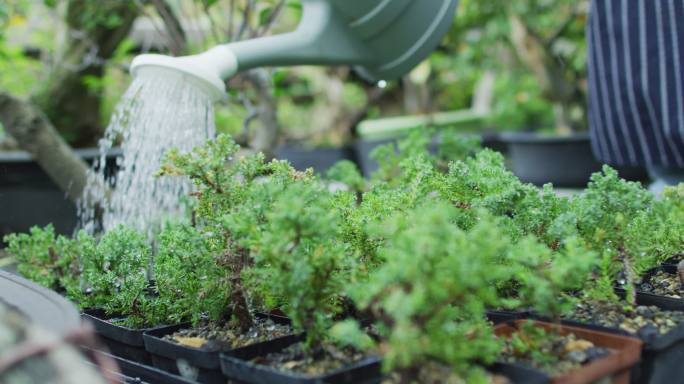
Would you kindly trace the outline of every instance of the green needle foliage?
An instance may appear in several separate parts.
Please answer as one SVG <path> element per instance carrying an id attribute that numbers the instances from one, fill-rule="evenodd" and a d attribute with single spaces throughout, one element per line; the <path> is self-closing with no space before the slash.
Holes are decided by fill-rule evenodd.
<path id="1" fill-rule="evenodd" d="M 11 234 L 4 237 L 4 241 L 8 243 L 7 251 L 16 257 L 18 264 L 18 272 L 27 278 L 45 287 L 61 292 L 77 290 L 79 286 L 80 258 L 84 253 L 79 244 L 88 242 L 83 233 L 79 233 L 77 241 L 73 241 L 69 238 L 60 235 L 56 236 L 52 224 L 44 228 L 32 227 L 29 234 Z"/>
<path id="2" fill-rule="evenodd" d="M 571 199 L 557 196 L 550 184 L 541 189 L 523 183 L 506 169 L 503 156 L 490 150 L 477 150 L 477 143 L 442 133 L 437 153 L 429 151 L 434 132 L 416 131 L 397 144 L 380 147 L 375 153 L 381 168 L 370 180 L 365 180 L 351 162 L 338 163 L 323 180 L 310 172 L 297 172 L 285 161 L 265 161 L 262 154 L 239 156 L 239 147 L 225 134 L 188 153 L 170 150 L 160 170 L 158 177 L 189 177 L 197 188 L 189 198 L 193 211 L 188 223 L 167 224 L 153 242 L 137 232 L 121 226 L 97 239 L 82 232 L 73 239 L 55 235 L 51 226 L 5 237 L 9 252 L 18 256 L 20 273 L 45 286 L 64 292 L 83 307 L 103 307 L 109 315 L 119 315 L 126 326 L 141 327 L 190 320 L 246 332 L 254 325 L 256 310 L 280 308 L 291 318 L 295 329 L 306 333 L 306 347 L 316 352 L 331 338 L 361 350 L 381 352 L 385 359 L 385 368 L 414 381 L 422 367 L 443 366 L 470 383 L 485 380 L 483 366 L 495 360 L 502 345 L 485 319 L 486 308 L 530 308 L 557 321 L 572 309 L 577 299 L 610 301 L 628 308 L 635 303 L 633 292 L 623 301 L 614 294 L 615 282 L 623 279 L 628 290 L 650 268 L 684 251 L 684 186 L 667 189 L 662 199 L 656 199 L 638 184 L 625 182 L 609 166 L 593 176 L 586 191 Z M 374 322 L 375 341 L 354 320 L 332 323 L 354 312 L 346 309 L 358 309 Z M 535 345 L 514 343 L 534 356 Z"/>
<path id="3" fill-rule="evenodd" d="M 187 224 L 169 224 L 162 231 L 157 239 L 157 251 L 154 260 L 154 275 L 158 297 L 155 303 L 155 309 L 160 321 L 177 323 L 191 319 L 194 324 L 199 324 L 203 315 L 207 315 L 209 320 L 217 322 L 223 321 L 229 302 L 230 285 L 223 279 L 222 268 L 217 268 L 210 244 L 211 238 L 206 234 Z"/>
<path id="4" fill-rule="evenodd" d="M 266 215 L 268 223 L 262 235 L 260 244 L 256 253 L 257 273 L 267 288 L 274 295 L 281 295 L 284 300 L 283 310 L 290 317 L 295 328 L 306 332 L 308 346 L 318 346 L 323 341 L 332 322 L 332 318 L 339 309 L 339 299 L 345 285 L 349 260 L 346 256 L 344 246 L 338 239 L 338 220 L 331 196 L 317 187 L 298 184 L 291 187 L 278 197 L 273 206 L 273 210 Z"/>
<path id="5" fill-rule="evenodd" d="M 604 300 L 619 301 L 613 292 L 614 281 L 620 275 L 624 276 L 628 293 L 627 304 L 635 305 L 634 283 L 645 270 L 659 264 L 654 254 L 648 254 L 648 261 L 641 252 L 634 249 L 648 247 L 647 243 L 654 240 L 652 228 L 648 226 L 648 222 L 663 220 L 653 211 L 654 197 L 639 184 L 634 182 L 628 182 L 620 178 L 614 169 L 604 165 L 602 172 L 594 174 L 585 192 L 573 200 L 571 208 L 564 219 L 569 226 L 564 229 L 568 233 L 577 232 L 589 246 L 601 255 L 601 259 L 598 279 L 590 293 L 595 299 Z"/>
<path id="6" fill-rule="evenodd" d="M 95 241 L 88 241 L 89 249 L 84 249 L 82 261 L 83 267 L 82 276 L 87 289 L 75 292 L 75 297 L 83 308 L 103 308 L 109 315 L 127 315 L 124 324 L 133 327 L 141 327 L 150 324 L 149 317 L 154 305 L 154 298 L 148 294 L 149 281 L 148 272 L 151 262 L 151 248 L 146 237 L 140 233 L 128 228 L 121 226 L 106 233 L 95 246 Z"/>
<path id="7" fill-rule="evenodd" d="M 516 270 L 515 277 L 519 285 L 518 298 L 524 306 L 534 308 L 538 313 L 550 317 L 555 323 L 560 323 L 561 316 L 571 311 L 578 297 L 577 292 L 581 290 L 589 279 L 598 262 L 597 254 L 590 251 L 577 239 L 569 239 L 562 248 L 555 253 L 532 237 L 526 237 L 510 249 L 507 257 L 512 267 Z"/>
<path id="8" fill-rule="evenodd" d="M 406 215 L 395 215 L 378 229 L 388 240 L 380 251 L 386 262 L 372 273 L 367 282 L 352 289 L 354 299 L 361 308 L 370 310 L 378 322 L 386 370 L 400 371 L 406 380 L 415 379 L 417 372 L 424 363 L 435 360 L 453 367 L 457 373 L 471 380 L 484 378 L 477 364 L 494 362 L 500 348 L 491 328 L 484 320 L 485 308 L 499 306 L 503 302 L 497 293 L 496 282 L 512 277 L 510 269 L 500 262 L 509 243 L 507 237 L 498 230 L 495 219 L 485 215 L 468 231 L 461 230 L 453 221 L 462 213 L 458 208 L 443 202 L 419 207 Z M 351 332 L 349 322 L 336 327 L 336 332 L 348 336 L 351 341 L 365 341 Z"/>

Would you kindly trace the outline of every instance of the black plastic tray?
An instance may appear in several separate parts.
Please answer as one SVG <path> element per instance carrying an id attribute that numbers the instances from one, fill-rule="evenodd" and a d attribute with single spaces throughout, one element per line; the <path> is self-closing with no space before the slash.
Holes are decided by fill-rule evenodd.
<path id="1" fill-rule="evenodd" d="M 163 371 L 149 366 L 98 350 L 92 350 L 93 353 L 99 354 L 112 359 L 116 362 L 120 370 L 119 374 L 117 378 L 123 383 L 150 384 L 196 384 L 196 382 Z"/>
<path id="2" fill-rule="evenodd" d="M 254 358 L 283 350 L 289 346 L 304 339 L 304 335 L 292 335 L 270 341 L 259 343 L 225 352 L 220 354 L 220 363 L 222 372 L 229 378 L 238 380 L 241 382 L 258 384 L 264 383 L 298 384 L 321 383 L 330 383 L 334 384 L 349 383 L 378 383 L 381 379 L 381 360 L 376 357 L 368 357 L 354 364 L 324 375 L 316 376 L 310 376 L 280 371 L 263 365 L 255 364 L 250 361 Z"/>

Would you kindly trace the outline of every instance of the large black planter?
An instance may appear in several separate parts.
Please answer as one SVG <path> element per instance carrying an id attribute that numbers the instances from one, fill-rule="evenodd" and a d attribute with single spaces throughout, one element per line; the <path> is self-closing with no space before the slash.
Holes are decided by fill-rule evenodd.
<path id="1" fill-rule="evenodd" d="M 347 160 L 354 161 L 354 153 L 352 149 L 348 147 L 341 147 L 319 148 L 309 149 L 291 145 L 286 145 L 277 148 L 275 151 L 275 158 L 283 160 L 288 160 L 295 169 L 300 170 L 304 170 L 308 168 L 313 168 L 316 173 L 323 174 L 337 162 L 343 160 Z"/>
<path id="2" fill-rule="evenodd" d="M 78 312 L 71 303 L 56 293 L 14 274 L 0 270 L 0 301 L 16 309 L 32 322 L 57 335 L 65 335 L 79 328 L 81 324 Z"/>
<path id="3" fill-rule="evenodd" d="M 512 170 L 522 181 L 540 185 L 552 182 L 554 186 L 569 188 L 585 188 L 592 173 L 602 170 L 601 165 L 593 156 L 589 134 L 577 134 L 565 137 L 557 136 L 547 136 L 529 132 L 511 133 L 501 134 L 501 139 L 507 143 L 509 163 Z M 617 167 L 620 176 L 628 180 L 643 181 L 649 179 L 645 169 L 629 167 Z"/>
<path id="4" fill-rule="evenodd" d="M 52 223 L 57 233 L 71 235 L 77 223 L 76 206 L 67 199 L 65 195 L 28 153 L 20 151 L 0 151 L 0 213 L 0 239 L 6 234 L 16 232 L 26 232 L 33 226 L 43 226 Z M 90 164 L 99 157 L 99 149 L 92 148 L 75 150 L 78 155 Z M 121 151 L 113 150 L 108 158 L 107 167 L 113 171 L 115 167 L 115 158 Z"/>

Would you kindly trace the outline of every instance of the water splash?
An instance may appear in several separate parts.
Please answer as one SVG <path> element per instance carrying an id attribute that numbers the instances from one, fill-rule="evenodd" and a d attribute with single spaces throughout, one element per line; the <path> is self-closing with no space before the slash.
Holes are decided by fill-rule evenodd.
<path id="1" fill-rule="evenodd" d="M 157 178 L 153 175 L 159 168 L 161 159 L 166 151 L 174 146 L 185 152 L 214 136 L 215 128 L 213 105 L 209 97 L 178 76 L 170 76 L 147 72 L 135 78 L 119 103 L 106 130 L 104 138 L 99 141 L 100 157 L 95 163 L 89 175 L 89 181 L 79 207 L 81 227 L 92 233 L 101 230 L 107 231 L 123 223 L 152 235 L 164 220 L 183 215 L 181 200 L 191 192 L 192 186 L 188 178 L 172 177 Z M 103 165 L 106 161 L 106 156 L 118 138 L 120 140 L 122 153 L 117 159 L 118 173 L 106 178 Z"/>

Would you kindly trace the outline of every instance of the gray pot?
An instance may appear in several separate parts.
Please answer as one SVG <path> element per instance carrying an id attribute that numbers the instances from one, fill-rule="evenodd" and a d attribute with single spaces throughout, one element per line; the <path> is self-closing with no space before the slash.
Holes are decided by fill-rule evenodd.
<path id="1" fill-rule="evenodd" d="M 553 136 L 545 136 L 529 132 L 505 133 L 501 135 L 502 140 L 508 144 L 508 156 L 511 169 L 522 181 L 540 185 L 551 182 L 555 187 L 576 188 L 585 188 L 592 173 L 600 171 L 602 165 L 593 156 L 589 134 L 576 134 L 567 137 Z M 646 181 L 648 177 L 644 169 L 631 167 L 615 167 L 622 177 L 629 180 L 640 181 Z"/>
<path id="2" fill-rule="evenodd" d="M 316 173 L 323 174 L 337 162 L 343 160 L 347 160 L 354 161 L 354 154 L 351 148 L 345 147 L 314 148 L 310 149 L 292 145 L 285 145 L 278 147 L 275 151 L 275 156 L 277 159 L 288 160 L 293 167 L 298 170 L 304 170 L 308 168 L 313 168 Z"/>

